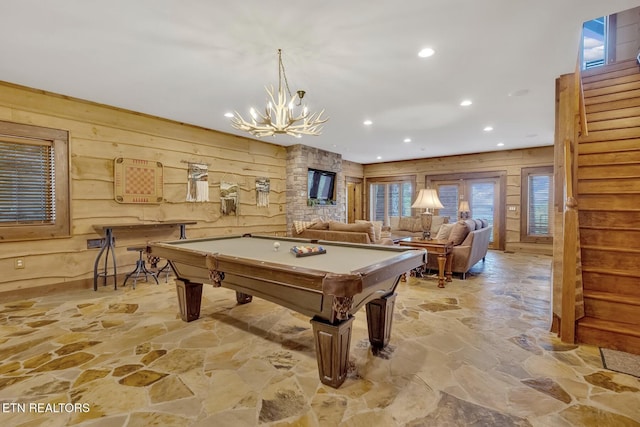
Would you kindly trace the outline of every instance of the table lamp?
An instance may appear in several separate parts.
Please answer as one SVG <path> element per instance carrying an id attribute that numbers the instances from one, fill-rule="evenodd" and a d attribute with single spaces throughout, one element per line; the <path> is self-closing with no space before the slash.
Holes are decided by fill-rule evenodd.
<path id="1" fill-rule="evenodd" d="M 459 205 L 458 212 L 459 210 L 460 219 L 467 219 L 469 218 L 470 210 L 469 202 L 465 200 L 461 200 Z"/>
<path id="2" fill-rule="evenodd" d="M 412 204 L 411 208 L 423 208 L 426 210 L 421 215 L 422 221 L 423 239 L 427 240 L 431 240 L 430 231 L 432 220 L 432 213 L 429 209 L 435 209 L 444 208 L 439 198 L 436 190 L 428 188 L 426 189 L 421 189 L 414 203 Z"/>

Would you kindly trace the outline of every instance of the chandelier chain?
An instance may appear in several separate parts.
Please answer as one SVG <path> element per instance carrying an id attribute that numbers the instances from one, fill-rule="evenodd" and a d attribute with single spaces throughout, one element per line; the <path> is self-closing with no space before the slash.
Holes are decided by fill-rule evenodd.
<path id="1" fill-rule="evenodd" d="M 282 60 L 282 56 L 281 49 L 278 49 L 279 63 L 279 87 L 281 87 L 282 83 L 282 78 L 284 78 L 285 86 L 289 97 L 292 97 L 292 95 L 289 87 L 287 78 L 283 61 Z"/>

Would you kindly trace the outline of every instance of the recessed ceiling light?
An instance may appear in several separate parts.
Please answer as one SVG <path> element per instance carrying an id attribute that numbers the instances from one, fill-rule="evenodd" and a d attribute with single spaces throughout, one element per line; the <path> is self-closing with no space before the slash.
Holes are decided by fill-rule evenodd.
<path id="1" fill-rule="evenodd" d="M 373 125 L 371 124 L 374 123 L 370 120 L 366 120 L 362 123 L 367 126 Z"/>
<path id="2" fill-rule="evenodd" d="M 529 90 L 527 89 L 520 89 L 509 93 L 508 96 L 513 97 L 518 97 L 527 95 L 529 92 Z"/>
<path id="3" fill-rule="evenodd" d="M 377 160 L 381 160 L 382 158 L 382 156 L 377 156 L 376 158 Z"/>
<path id="4" fill-rule="evenodd" d="M 472 105 L 472 101 L 470 100 L 464 100 L 459 104 L 464 107 Z"/>
<path id="5" fill-rule="evenodd" d="M 406 138 L 402 141 L 405 143 L 410 143 L 412 141 L 411 138 Z"/>
<path id="6" fill-rule="evenodd" d="M 493 127 L 491 126 L 487 126 L 483 129 L 485 132 L 489 132 L 493 130 Z"/>
<path id="7" fill-rule="evenodd" d="M 230 118 L 234 117 L 234 114 L 230 112 L 228 112 L 224 114 L 225 117 Z"/>
<path id="8" fill-rule="evenodd" d="M 421 50 L 420 50 L 418 54 L 418 56 L 422 58 L 426 58 L 431 56 L 434 55 L 435 51 L 431 48 L 425 48 Z"/>
<path id="9" fill-rule="evenodd" d="M 501 147 L 505 145 L 503 142 L 501 142 L 496 145 L 499 147 Z"/>

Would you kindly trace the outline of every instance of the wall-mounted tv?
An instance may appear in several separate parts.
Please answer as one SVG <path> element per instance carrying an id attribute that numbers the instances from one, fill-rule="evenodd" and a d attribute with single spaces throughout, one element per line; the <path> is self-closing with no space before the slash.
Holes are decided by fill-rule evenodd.
<path id="1" fill-rule="evenodd" d="M 335 185 L 336 173 L 334 172 L 308 168 L 308 198 L 312 200 L 323 201 L 329 201 L 335 199 L 334 189 Z"/>

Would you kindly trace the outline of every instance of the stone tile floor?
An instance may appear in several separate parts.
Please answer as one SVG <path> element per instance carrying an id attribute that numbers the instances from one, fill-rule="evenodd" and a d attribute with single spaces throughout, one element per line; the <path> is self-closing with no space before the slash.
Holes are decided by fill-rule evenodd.
<path id="1" fill-rule="evenodd" d="M 107 287 L 0 304 L 0 426 L 253 426 L 640 426 L 640 379 L 604 369 L 596 347 L 563 344 L 549 331 L 551 258 L 547 256 L 490 252 L 485 263 L 477 264 L 466 281 L 456 279 L 440 290 L 434 277 L 410 280 L 399 285 L 391 342 L 387 348 L 373 355 L 368 342 L 364 309 L 357 313 L 351 343 L 349 379 L 337 390 L 319 383 L 309 318 L 257 298 L 248 305 L 236 305 L 233 291 L 205 286 L 201 319 L 187 324 L 178 318 L 174 285 L 138 283 L 137 290 Z"/>

